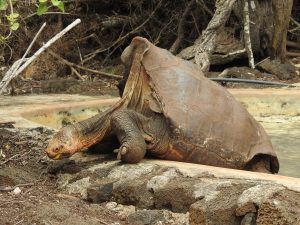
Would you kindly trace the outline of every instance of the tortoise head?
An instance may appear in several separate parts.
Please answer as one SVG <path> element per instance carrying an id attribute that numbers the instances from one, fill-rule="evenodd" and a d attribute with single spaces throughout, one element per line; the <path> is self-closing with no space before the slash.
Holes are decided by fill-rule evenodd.
<path id="1" fill-rule="evenodd" d="M 49 158 L 57 160 L 59 159 L 66 158 L 71 156 L 82 149 L 79 139 L 79 135 L 77 131 L 74 126 L 67 126 L 58 131 L 50 141 L 46 150 L 46 152 Z"/>

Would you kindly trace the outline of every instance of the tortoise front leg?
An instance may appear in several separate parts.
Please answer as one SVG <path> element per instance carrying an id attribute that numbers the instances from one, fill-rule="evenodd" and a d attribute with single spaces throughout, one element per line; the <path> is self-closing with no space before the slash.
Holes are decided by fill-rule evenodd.
<path id="1" fill-rule="evenodd" d="M 134 111 L 130 110 L 121 110 L 113 113 L 111 120 L 111 125 L 112 131 L 117 137 L 120 143 L 120 148 L 116 151 L 118 151 L 118 159 L 130 163 L 136 163 L 142 160 L 146 153 L 147 145 L 145 139 L 148 143 L 152 139 L 151 134 L 147 134 L 144 128 L 150 119 Z"/>

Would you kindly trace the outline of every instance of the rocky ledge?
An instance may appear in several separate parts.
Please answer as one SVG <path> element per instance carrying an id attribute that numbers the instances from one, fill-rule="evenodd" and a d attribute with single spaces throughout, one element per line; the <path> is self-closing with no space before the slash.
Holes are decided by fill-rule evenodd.
<path id="1" fill-rule="evenodd" d="M 82 153 L 76 155 L 69 160 L 55 163 L 49 172 L 57 173 L 59 188 L 69 194 L 76 195 L 92 203 L 105 203 L 108 208 L 117 212 L 131 224 L 188 224 L 192 225 L 217 224 L 264 224 L 268 225 L 275 224 L 300 224 L 300 179 L 242 171 L 191 164 L 158 160 L 145 160 L 138 164 L 127 164 L 113 160 L 111 155 L 102 155 Z"/>

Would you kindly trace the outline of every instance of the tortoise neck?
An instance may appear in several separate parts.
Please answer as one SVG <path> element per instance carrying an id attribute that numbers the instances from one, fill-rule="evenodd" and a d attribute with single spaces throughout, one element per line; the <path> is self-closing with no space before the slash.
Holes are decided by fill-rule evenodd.
<path id="1" fill-rule="evenodd" d="M 107 112 L 103 112 L 105 113 L 98 114 L 86 120 L 79 122 L 75 124 L 74 125 L 79 134 L 79 138 L 82 146 L 82 148 L 87 148 L 94 144 L 95 144 L 102 140 L 110 131 L 110 117 Z"/>

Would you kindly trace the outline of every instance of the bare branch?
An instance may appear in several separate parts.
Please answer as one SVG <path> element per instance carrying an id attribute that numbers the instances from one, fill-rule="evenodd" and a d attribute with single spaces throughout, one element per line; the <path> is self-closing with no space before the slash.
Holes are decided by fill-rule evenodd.
<path id="1" fill-rule="evenodd" d="M 245 47 L 247 51 L 248 58 L 249 64 L 249 65 L 253 70 L 255 67 L 254 60 L 252 48 L 250 34 L 250 27 L 249 10 L 249 4 L 248 0 L 243 0 L 243 13 L 244 31 L 244 39 Z"/>
<path id="2" fill-rule="evenodd" d="M 162 1 L 160 1 L 148 17 L 145 21 L 134 29 L 129 32 L 120 38 L 117 39 L 113 44 L 108 47 L 104 49 L 101 48 L 96 50 L 95 51 L 88 54 L 83 57 L 87 59 L 84 59 L 83 62 L 85 62 L 93 58 L 97 55 L 96 54 L 104 52 L 108 50 L 112 47 L 115 46 L 126 39 L 126 38 L 135 33 L 139 30 L 147 23 L 148 23 L 155 13 L 159 8 L 161 5 Z"/>
<path id="3" fill-rule="evenodd" d="M 179 22 L 178 29 L 178 33 L 177 37 L 175 41 L 172 45 L 169 51 L 173 53 L 174 54 L 176 54 L 184 38 L 185 27 L 185 23 L 187 18 L 190 13 L 190 12 L 195 5 L 195 0 L 190 0 L 189 4 L 188 5 L 185 9 Z"/>
<path id="4" fill-rule="evenodd" d="M 71 67 L 72 68 L 76 67 L 76 68 L 87 71 L 93 73 L 105 76 L 116 78 L 120 79 L 123 78 L 122 76 L 108 73 L 92 69 L 87 68 L 76 64 L 69 61 L 63 58 L 54 52 L 50 49 L 48 49 L 47 52 L 51 55 L 59 60 L 59 62 L 60 62 Z"/>
<path id="5" fill-rule="evenodd" d="M 75 21 L 68 26 L 63 30 L 57 34 L 51 39 L 43 46 L 36 52 L 35 52 L 33 56 L 32 56 L 17 70 L 13 76 L 9 75 L 11 74 L 6 74 L 3 79 L 0 83 L 0 94 L 2 94 L 4 90 L 7 86 L 11 80 L 13 78 L 17 76 L 25 70 L 29 64 L 33 61 L 43 52 L 49 47 L 56 41 L 59 39 L 66 33 L 82 21 L 80 19 L 76 19 Z"/>

